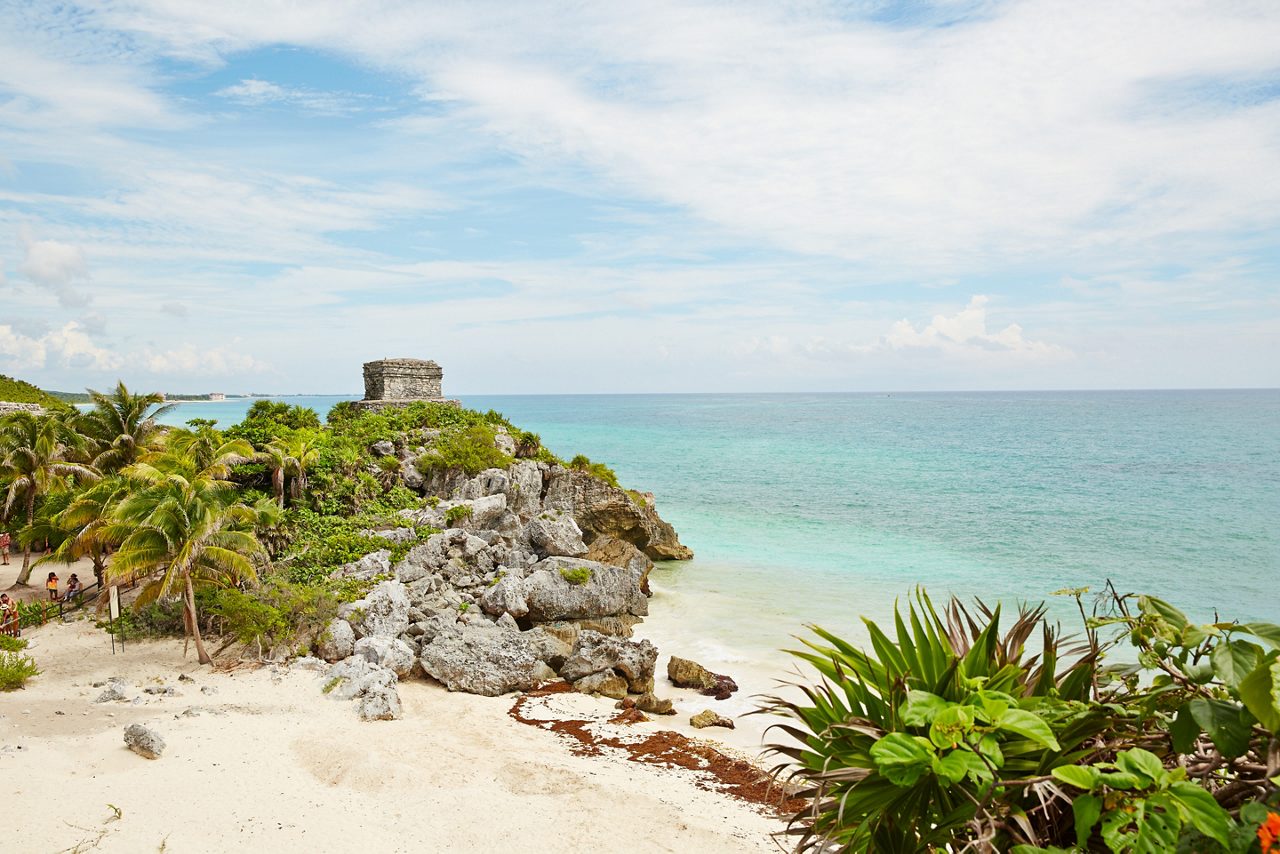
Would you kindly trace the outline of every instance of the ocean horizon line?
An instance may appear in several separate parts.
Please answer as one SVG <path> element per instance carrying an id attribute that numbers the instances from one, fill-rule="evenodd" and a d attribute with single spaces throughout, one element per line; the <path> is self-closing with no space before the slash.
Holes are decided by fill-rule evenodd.
<path id="1" fill-rule="evenodd" d="M 769 397 L 786 396 L 873 396 L 896 395 L 1019 394 L 1113 394 L 1171 392 L 1202 393 L 1280 392 L 1280 386 L 1242 386 L 1238 387 L 1156 387 L 1112 388 L 1027 388 L 1003 389 L 922 389 L 848 390 L 726 391 L 654 391 L 632 392 L 451 392 L 449 396 L 461 398 L 509 397 L 600 397 L 699 396 Z M 313 397 L 336 397 L 358 400 L 363 398 L 363 392 L 282 392 L 278 393 L 226 393 L 229 400 Z M 170 402 L 181 403 L 221 402 L 205 400 L 176 400 Z M 164 392 L 168 394 L 204 394 L 208 392 Z"/>

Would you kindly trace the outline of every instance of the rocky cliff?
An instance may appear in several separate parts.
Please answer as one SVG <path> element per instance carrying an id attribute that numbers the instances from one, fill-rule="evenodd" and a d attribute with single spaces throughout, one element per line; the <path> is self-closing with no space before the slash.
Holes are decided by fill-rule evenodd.
<path id="1" fill-rule="evenodd" d="M 400 511 L 404 527 L 370 532 L 393 542 L 412 543 L 423 526 L 442 530 L 412 547 L 393 565 L 390 549 L 371 553 L 339 570 L 342 575 L 384 579 L 363 599 L 347 605 L 319 639 L 318 653 L 333 665 L 329 682 L 340 695 L 358 700 L 361 715 L 372 719 L 399 716 L 394 680 L 413 674 L 426 675 L 455 690 L 494 696 L 560 678 L 582 691 L 620 698 L 652 691 L 657 651 L 648 641 L 630 641 L 633 626 L 648 614 L 648 576 L 655 559 L 687 559 L 693 555 L 655 510 L 653 497 L 611 486 L 590 473 L 527 458 L 471 475 L 458 471 L 419 472 L 414 463 L 425 449 L 385 440 L 369 449 L 375 456 L 400 458 L 402 483 L 431 498 L 420 508 Z M 511 438 L 500 432 L 494 441 L 506 448 Z"/>

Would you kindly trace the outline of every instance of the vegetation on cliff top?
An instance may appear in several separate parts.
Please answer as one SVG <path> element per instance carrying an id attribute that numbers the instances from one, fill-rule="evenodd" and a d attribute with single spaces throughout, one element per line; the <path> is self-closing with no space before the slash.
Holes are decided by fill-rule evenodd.
<path id="1" fill-rule="evenodd" d="M 5 375 L 0 375 L 0 401 L 4 402 L 25 403 L 37 404 L 47 408 L 61 408 L 63 404 L 59 399 L 31 384 Z"/>
<path id="2" fill-rule="evenodd" d="M 312 409 L 266 400 L 255 401 L 242 422 L 222 431 L 205 419 L 192 419 L 186 428 L 161 427 L 154 419 L 167 408 L 159 394 L 135 394 L 120 383 L 111 393 L 88 392 L 95 407 L 86 413 L 60 406 L 43 417 L 24 412 L 0 419 L 0 522 L 24 548 L 23 584 L 33 572 L 32 546 L 49 543 L 52 551 L 39 561 L 69 562 L 90 557 L 99 581 L 143 580 L 144 592 L 125 619 L 129 630 L 147 633 L 185 632 L 194 639 L 201 662 L 210 660 L 200 632 L 209 629 L 272 648 L 304 635 L 339 603 L 359 598 L 374 582 L 332 578 L 334 569 L 385 547 L 395 561 L 436 529 L 418 527 L 415 539 L 391 544 L 375 531 L 406 525 L 398 510 L 438 504 L 437 496 L 422 495 L 404 486 L 401 458 L 413 451 L 424 474 L 452 472 L 471 474 L 524 457 L 559 464 L 537 435 L 516 429 L 503 415 L 425 402 L 374 413 L 339 403 L 324 425 Z M 449 524 L 460 522 L 470 508 L 462 504 L 446 513 Z M 593 474 L 617 482 L 608 468 L 587 462 Z"/>

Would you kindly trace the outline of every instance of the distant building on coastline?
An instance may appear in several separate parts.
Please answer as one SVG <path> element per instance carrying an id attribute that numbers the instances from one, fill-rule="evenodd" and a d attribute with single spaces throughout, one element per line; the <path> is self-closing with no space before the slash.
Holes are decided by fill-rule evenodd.
<path id="1" fill-rule="evenodd" d="M 389 358 L 363 364 L 365 395 L 364 400 L 356 402 L 356 406 L 366 409 L 378 410 L 383 408 L 403 406 L 416 402 L 430 402 L 461 406 L 457 400 L 445 399 L 442 395 L 443 369 L 435 361 L 406 358 Z"/>
<path id="2" fill-rule="evenodd" d="M 208 394 L 208 399 L 211 401 L 226 401 L 226 394 L 219 392 L 213 392 Z"/>

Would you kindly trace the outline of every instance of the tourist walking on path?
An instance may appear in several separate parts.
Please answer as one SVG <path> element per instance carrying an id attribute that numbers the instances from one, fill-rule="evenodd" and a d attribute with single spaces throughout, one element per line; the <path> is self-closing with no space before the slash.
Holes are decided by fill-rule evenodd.
<path id="1" fill-rule="evenodd" d="M 10 557 L 11 535 L 6 531 L 0 531 L 0 563 L 7 566 L 10 562 Z"/>
<path id="2" fill-rule="evenodd" d="M 5 635 L 16 637 L 20 635 L 19 615 L 16 600 L 12 599 L 6 594 L 0 594 L 0 635 Z"/>
<path id="3" fill-rule="evenodd" d="M 46 588 L 49 594 L 50 601 L 58 601 L 58 595 L 59 579 L 55 572 L 49 572 L 46 582 Z"/>

